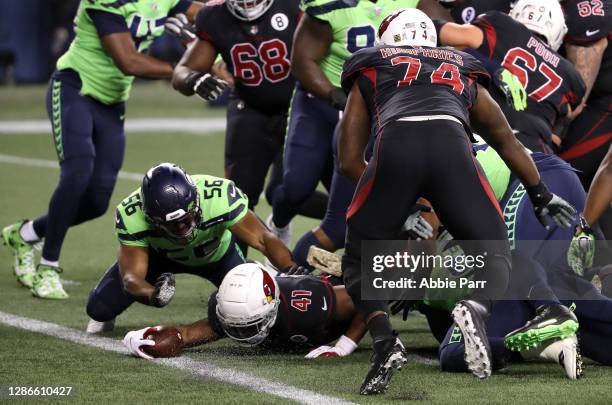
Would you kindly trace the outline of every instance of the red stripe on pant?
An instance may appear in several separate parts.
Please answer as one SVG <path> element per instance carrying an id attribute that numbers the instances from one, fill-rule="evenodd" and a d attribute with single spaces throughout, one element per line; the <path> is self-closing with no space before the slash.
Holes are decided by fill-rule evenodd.
<path id="1" fill-rule="evenodd" d="M 612 133 L 606 133 L 582 143 L 579 143 L 571 147 L 566 151 L 561 154 L 560 157 L 565 160 L 572 160 L 589 153 L 603 145 L 612 139 Z"/>
<path id="2" fill-rule="evenodd" d="M 346 219 L 348 219 L 358 211 L 365 202 L 372 188 L 374 182 L 375 176 L 372 176 L 363 186 L 359 188 L 352 202 L 347 211 Z"/>
<path id="3" fill-rule="evenodd" d="M 504 219 L 502 211 L 500 206 L 490 185 L 490 184 L 484 174 L 481 172 L 479 164 L 475 160 L 473 156 L 472 158 L 474 163 L 475 169 L 478 175 L 480 183 L 486 194 L 489 199 L 495 208 L 502 219 Z"/>

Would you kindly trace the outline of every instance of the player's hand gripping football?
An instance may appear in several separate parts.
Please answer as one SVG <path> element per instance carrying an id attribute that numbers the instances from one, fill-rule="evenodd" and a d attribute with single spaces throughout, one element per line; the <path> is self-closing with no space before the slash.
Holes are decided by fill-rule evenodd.
<path id="1" fill-rule="evenodd" d="M 565 228 L 571 227 L 574 222 L 576 211 L 573 206 L 560 197 L 550 192 L 544 183 L 540 182 L 535 186 L 525 188 L 533 205 L 536 216 L 540 222 L 547 230 L 551 227 L 547 224 L 546 217 L 550 216 L 558 226 Z"/>
<path id="2" fill-rule="evenodd" d="M 502 68 L 496 72 L 493 79 L 495 84 L 502 92 L 505 96 L 509 105 L 513 107 L 517 111 L 522 111 L 526 109 L 527 105 L 527 94 L 518 77 L 506 69 Z"/>
<path id="3" fill-rule="evenodd" d="M 322 357 L 343 357 L 351 354 L 358 346 L 353 340 L 346 336 L 342 335 L 334 346 L 324 345 L 310 351 L 304 358 L 311 359 Z"/>
<path id="4" fill-rule="evenodd" d="M 151 329 L 161 328 L 159 327 L 146 327 L 142 329 L 134 331 L 129 331 L 123 339 L 123 343 L 131 354 L 135 356 L 150 360 L 154 358 L 141 350 L 141 346 L 151 346 L 155 345 L 155 341 L 143 336 Z"/>
<path id="5" fill-rule="evenodd" d="M 173 273 L 163 273 L 156 281 L 154 287 L 154 291 L 150 299 L 151 305 L 158 307 L 163 307 L 169 304 L 173 297 L 175 293 L 176 286 L 175 277 Z"/>
<path id="6" fill-rule="evenodd" d="M 184 41 L 190 42 L 196 38 L 195 32 L 195 28 L 188 20 L 185 14 L 180 13 L 168 18 L 164 24 L 165 29 L 170 33 Z"/>

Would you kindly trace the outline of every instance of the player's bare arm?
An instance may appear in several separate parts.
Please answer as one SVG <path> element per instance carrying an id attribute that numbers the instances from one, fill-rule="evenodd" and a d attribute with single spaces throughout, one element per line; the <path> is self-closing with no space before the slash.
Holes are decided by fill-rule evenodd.
<path id="1" fill-rule="evenodd" d="M 612 145 L 611 145 L 594 178 L 589 189 L 583 215 L 586 221 L 590 225 L 596 223 L 604 212 L 609 207 L 612 202 Z"/>
<path id="2" fill-rule="evenodd" d="M 500 108 L 483 86 L 478 85 L 478 94 L 476 102 L 470 112 L 470 117 L 472 121 L 472 125 L 476 130 L 500 155 L 509 167 L 519 178 L 525 186 L 534 186 L 538 184 L 540 180 L 540 176 L 534 163 L 526 148 L 517 140 Z"/>
<path id="3" fill-rule="evenodd" d="M 178 329 L 182 336 L 184 345 L 188 347 L 191 346 L 195 346 L 215 341 L 221 338 L 214 330 L 208 319 L 201 319 L 191 324 L 185 325 L 178 325 L 174 327 Z"/>
<path id="4" fill-rule="evenodd" d="M 417 8 L 427 14 L 430 18 L 435 19 L 443 19 L 448 21 L 452 20 L 452 16 L 451 16 L 449 11 L 442 6 L 440 4 L 437 0 L 420 0 L 417 6 Z"/>
<path id="5" fill-rule="evenodd" d="M 481 29 L 476 26 L 469 24 L 465 24 L 461 25 L 449 22 L 440 27 L 438 40 L 441 46 L 452 46 L 460 49 L 463 48 L 469 48 L 478 49 L 482 44 L 484 39 L 484 35 Z"/>
<path id="6" fill-rule="evenodd" d="M 209 41 L 197 39 L 186 51 L 174 70 L 172 77 L 172 84 L 174 88 L 186 96 L 190 96 L 194 94 L 194 85 L 190 79 L 196 75 L 209 72 L 214 63 L 217 55 L 217 51 Z"/>
<path id="7" fill-rule="evenodd" d="M 364 153 L 370 134 L 370 117 L 363 97 L 356 81 L 349 95 L 347 105 L 341 121 L 339 140 L 339 165 L 340 169 L 348 178 L 357 183 L 367 165 L 365 160 Z"/>
<path id="8" fill-rule="evenodd" d="M 332 42 L 332 30 L 329 24 L 305 14 L 302 18 L 297 28 L 294 36 L 291 59 L 292 74 L 304 87 L 307 91 L 319 98 L 328 100 L 331 92 L 336 89 L 330 82 L 324 74 L 319 65 L 328 52 Z"/>
<path id="9" fill-rule="evenodd" d="M 586 86 L 586 90 L 583 102 L 587 100 L 599 72 L 603 55 L 608 45 L 608 41 L 605 37 L 587 46 L 581 46 L 567 43 L 565 44 L 566 56 L 568 60 L 572 63 L 582 78 Z M 577 115 L 575 111 L 573 116 Z"/>
<path id="10" fill-rule="evenodd" d="M 192 24 L 195 20 L 196 16 L 198 12 L 204 5 L 204 3 L 195 1 L 194 0 L 185 13 L 186 17 Z"/>
<path id="11" fill-rule="evenodd" d="M 230 228 L 230 231 L 239 239 L 245 242 L 251 247 L 256 249 L 266 256 L 275 267 L 282 270 L 289 268 L 295 264 L 292 258 L 291 253 L 281 240 L 268 230 L 252 211 L 249 211 L 244 218 Z"/>
<path id="12" fill-rule="evenodd" d="M 148 271 L 148 248 L 137 246 L 129 246 L 120 244 L 118 256 L 118 263 L 125 291 L 134 297 L 138 301 L 145 304 L 150 304 L 150 298 L 154 292 L 154 287 L 145 279 Z"/>
<path id="13" fill-rule="evenodd" d="M 342 321 L 352 319 L 351 324 L 344 334 L 346 337 L 350 338 L 353 342 L 358 343 L 362 339 L 366 332 L 367 328 L 362 315 L 356 311 L 352 300 L 346 291 L 345 286 L 335 286 L 334 290 L 336 301 L 335 309 L 333 315 L 333 319 L 337 321 Z"/>
<path id="14" fill-rule="evenodd" d="M 172 67 L 169 63 L 161 61 L 148 55 L 138 52 L 131 36 L 131 32 L 119 32 L 103 36 L 101 41 L 105 49 L 110 55 L 121 72 L 127 75 L 136 76 L 151 79 L 169 79 L 172 75 Z"/>

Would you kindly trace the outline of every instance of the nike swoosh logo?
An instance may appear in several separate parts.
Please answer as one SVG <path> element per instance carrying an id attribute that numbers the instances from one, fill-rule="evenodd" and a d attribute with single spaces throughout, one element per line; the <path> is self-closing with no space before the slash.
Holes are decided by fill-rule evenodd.
<path id="1" fill-rule="evenodd" d="M 327 310 L 327 304 L 325 296 L 323 299 L 323 302 L 324 300 L 322 310 L 325 311 Z"/>
<path id="2" fill-rule="evenodd" d="M 538 328 L 540 328 L 553 324 L 557 323 L 557 321 L 556 319 L 552 319 L 538 324 Z"/>
<path id="3" fill-rule="evenodd" d="M 594 31 L 587 30 L 586 32 L 586 36 L 592 36 L 596 34 L 601 30 L 599 29 L 598 29 Z"/>

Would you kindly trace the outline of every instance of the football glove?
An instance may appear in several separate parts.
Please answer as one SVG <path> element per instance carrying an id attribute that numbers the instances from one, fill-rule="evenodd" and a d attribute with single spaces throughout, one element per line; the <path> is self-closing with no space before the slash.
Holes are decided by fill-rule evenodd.
<path id="1" fill-rule="evenodd" d="M 416 211 L 408 217 L 401 230 L 401 234 L 415 240 L 428 239 L 433 236 L 433 229 L 429 223 L 421 216 L 421 211 L 431 212 L 431 208 L 427 206 L 419 204 L 415 204 Z"/>
<path id="2" fill-rule="evenodd" d="M 308 266 L 300 266 L 296 264 L 288 268 L 284 273 L 287 275 L 293 275 L 291 276 L 300 275 L 307 275 L 313 272 L 314 270 L 315 269 Z"/>
<path id="3" fill-rule="evenodd" d="M 546 220 L 547 215 L 551 217 L 558 227 L 569 228 L 574 221 L 576 211 L 573 206 L 560 197 L 550 192 L 543 182 L 540 181 L 537 185 L 525 188 L 533 205 L 536 216 L 540 222 L 546 229 L 551 229 Z"/>
<path id="4" fill-rule="evenodd" d="M 163 307 L 169 304 L 173 297 L 175 293 L 176 286 L 175 279 L 175 275 L 172 273 L 163 273 L 156 281 L 154 288 L 154 292 L 151 297 L 150 300 L 151 305 L 158 307 Z"/>
<path id="5" fill-rule="evenodd" d="M 353 340 L 344 335 L 342 335 L 338 340 L 334 346 L 330 346 L 324 345 L 310 351 L 304 358 L 311 359 L 322 357 L 343 357 L 351 354 L 358 346 Z"/>
<path id="6" fill-rule="evenodd" d="M 142 329 L 135 331 L 129 331 L 123 339 L 123 343 L 128 350 L 131 355 L 139 357 L 150 360 L 154 358 L 141 350 L 141 346 L 151 346 L 155 345 L 155 341 L 151 339 L 145 339 L 144 336 L 148 331 L 153 330 L 158 330 L 162 327 L 156 326 L 158 327 L 146 327 Z"/>
<path id="7" fill-rule="evenodd" d="M 584 276 L 584 271 L 592 267 L 595 253 L 595 237 L 592 230 L 584 218 L 581 215 L 580 220 L 580 232 L 575 234 L 570 244 L 567 254 L 567 260 L 569 265 L 576 274 L 580 276 Z"/>
<path id="8" fill-rule="evenodd" d="M 503 67 L 502 69 L 498 70 L 494 76 L 494 83 L 501 91 L 504 94 L 509 105 L 517 111 L 522 111 L 526 109 L 527 105 L 527 94 L 518 77 Z"/>
<path id="9" fill-rule="evenodd" d="M 195 28 L 188 20 L 185 14 L 181 13 L 168 17 L 164 25 L 165 28 L 168 32 L 184 41 L 193 41 L 196 37 L 195 32 Z"/>
<path id="10" fill-rule="evenodd" d="M 206 101 L 214 101 L 219 97 L 228 86 L 228 82 L 208 73 L 204 74 L 196 72 L 190 75 L 187 79 L 187 85 L 201 98 Z"/>
<path id="11" fill-rule="evenodd" d="M 345 109 L 347 101 L 347 96 L 342 88 L 334 87 L 328 94 L 327 98 L 330 105 L 335 108 L 342 111 Z"/>

